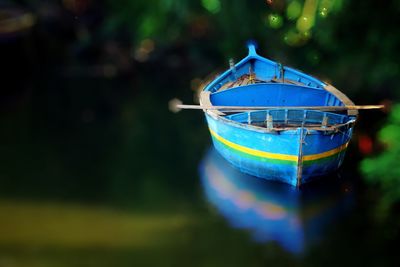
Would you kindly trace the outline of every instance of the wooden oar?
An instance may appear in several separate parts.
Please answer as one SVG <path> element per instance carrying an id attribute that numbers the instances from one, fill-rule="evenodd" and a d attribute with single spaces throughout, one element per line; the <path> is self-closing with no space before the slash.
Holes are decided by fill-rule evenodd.
<path id="1" fill-rule="evenodd" d="M 268 110 L 279 109 L 284 109 L 295 110 L 299 109 L 312 110 L 335 111 L 350 110 L 361 110 L 376 109 L 380 109 L 384 108 L 384 105 L 363 105 L 341 106 L 214 106 L 198 105 L 194 105 L 176 104 L 175 108 L 179 110 L 182 109 L 207 110 L 236 111 L 246 111 L 259 110 L 263 110 L 270 109 Z"/>

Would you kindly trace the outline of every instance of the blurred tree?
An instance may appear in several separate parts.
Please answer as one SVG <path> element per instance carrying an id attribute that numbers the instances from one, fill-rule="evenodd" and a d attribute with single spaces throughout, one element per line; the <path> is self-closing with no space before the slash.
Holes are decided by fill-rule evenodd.
<path id="1" fill-rule="evenodd" d="M 386 124 L 380 131 L 378 136 L 380 141 L 385 145 L 386 149 L 378 156 L 371 158 L 364 159 L 361 163 L 361 169 L 365 176 L 367 182 L 379 188 L 383 192 L 380 204 L 380 215 L 385 216 L 386 211 L 392 205 L 400 200 L 400 168 L 398 164 L 400 157 L 400 105 L 393 106 L 393 108 Z"/>

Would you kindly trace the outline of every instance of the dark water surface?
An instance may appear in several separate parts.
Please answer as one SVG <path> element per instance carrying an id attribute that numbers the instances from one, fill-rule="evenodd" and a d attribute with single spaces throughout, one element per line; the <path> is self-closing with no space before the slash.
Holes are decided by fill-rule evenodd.
<path id="1" fill-rule="evenodd" d="M 172 114 L 166 109 L 170 93 L 155 91 L 164 82 L 155 80 L 139 81 L 134 85 L 123 79 L 118 82 L 106 80 L 57 77 L 53 78 L 32 80 L 36 90 L 26 91 L 26 97 L 17 98 L 1 116 L 2 125 L 0 135 L 2 141 L 0 193 L 0 209 L 2 216 L 0 223 L 0 265 L 5 266 L 268 266 L 396 266 L 396 227 L 377 222 L 356 170 L 357 165 L 351 147 L 347 156 L 344 169 L 337 175 L 304 187 L 300 191 L 285 185 L 268 182 L 241 174 L 224 161 L 210 146 L 210 141 L 202 114 L 194 112 Z"/>

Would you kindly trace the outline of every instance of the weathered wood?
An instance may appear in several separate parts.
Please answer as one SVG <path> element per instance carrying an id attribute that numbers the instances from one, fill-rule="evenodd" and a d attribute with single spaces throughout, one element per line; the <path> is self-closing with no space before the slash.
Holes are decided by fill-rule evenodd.
<path id="1" fill-rule="evenodd" d="M 327 127 L 328 123 L 328 117 L 327 117 L 325 112 L 322 122 L 322 127 Z"/>
<path id="2" fill-rule="evenodd" d="M 212 104 L 210 100 L 210 94 L 212 94 L 208 91 L 202 91 L 200 94 L 200 105 L 192 105 L 194 106 L 203 107 L 212 106 Z M 213 112 L 214 114 L 219 115 L 225 115 L 225 114 L 217 109 L 214 109 Z M 213 109 L 203 108 L 199 108 L 205 110 L 211 110 Z M 177 105 L 177 108 L 184 109 L 186 108 L 181 108 L 180 105 Z"/>
<path id="3" fill-rule="evenodd" d="M 291 130 L 299 128 L 303 128 L 308 130 L 312 130 L 328 132 L 336 132 L 342 127 L 343 127 L 354 124 L 354 121 L 349 121 L 351 122 L 344 123 L 325 126 L 321 126 L 321 124 L 309 124 L 305 125 L 299 124 L 290 124 L 279 126 L 274 126 L 271 128 L 266 127 L 265 122 L 261 124 L 257 123 L 252 123 L 252 126 L 259 128 L 266 129 L 270 131 L 274 131 L 277 132 Z"/>
<path id="4" fill-rule="evenodd" d="M 343 93 L 336 88 L 329 84 L 328 84 L 323 88 L 327 91 L 331 93 L 335 96 L 342 102 L 347 106 L 354 106 L 354 102 L 353 102 Z M 348 111 L 348 115 L 352 115 L 354 116 L 358 114 L 358 113 L 357 109 L 349 109 Z"/>
<path id="5" fill-rule="evenodd" d="M 272 115 L 268 114 L 270 113 L 268 111 L 267 116 L 265 122 L 265 124 L 268 129 L 272 129 L 273 127 L 273 119 Z"/>
<path id="6" fill-rule="evenodd" d="M 204 104 L 202 100 L 202 105 L 193 105 L 179 104 L 175 106 L 180 109 L 211 110 L 220 110 L 226 112 L 232 111 L 233 112 L 243 111 L 262 110 L 266 110 L 268 109 L 273 110 L 279 109 L 298 110 L 298 109 L 309 110 L 335 111 L 358 110 L 379 109 L 384 108 L 384 105 L 366 105 L 332 106 L 216 106 Z"/>
<path id="7" fill-rule="evenodd" d="M 301 131 L 299 139 L 299 148 L 297 166 L 297 178 L 296 185 L 298 188 L 301 184 L 301 182 L 303 167 L 303 145 L 305 137 L 304 135 L 305 133 L 303 126 L 300 130 Z"/>

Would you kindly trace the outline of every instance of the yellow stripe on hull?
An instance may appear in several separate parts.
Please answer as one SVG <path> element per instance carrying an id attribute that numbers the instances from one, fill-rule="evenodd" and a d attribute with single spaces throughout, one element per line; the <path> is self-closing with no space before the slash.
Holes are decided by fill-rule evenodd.
<path id="1" fill-rule="evenodd" d="M 308 161 L 317 160 L 331 156 L 336 154 L 347 148 L 349 142 L 346 143 L 336 148 L 322 153 L 310 155 L 307 155 L 303 156 L 303 161 Z"/>
<path id="2" fill-rule="evenodd" d="M 290 161 L 297 162 L 298 160 L 298 156 L 292 155 L 273 153 L 258 150 L 246 147 L 232 142 L 220 136 L 215 132 L 213 130 L 209 129 L 212 136 L 220 142 L 229 147 L 233 149 L 250 155 L 264 158 L 271 159 Z M 324 152 L 316 154 L 303 156 L 303 161 L 310 161 L 322 159 L 336 154 L 347 148 L 349 142 L 348 142 L 334 149 Z"/>
<path id="3" fill-rule="evenodd" d="M 210 128 L 210 132 L 212 136 L 222 143 L 231 148 L 237 150 L 241 152 L 255 156 L 260 157 L 271 159 L 276 159 L 280 160 L 293 161 L 297 162 L 298 160 L 298 156 L 282 154 L 278 154 L 266 152 L 249 148 L 241 145 L 239 145 L 227 140 L 220 136 L 212 130 Z"/>

